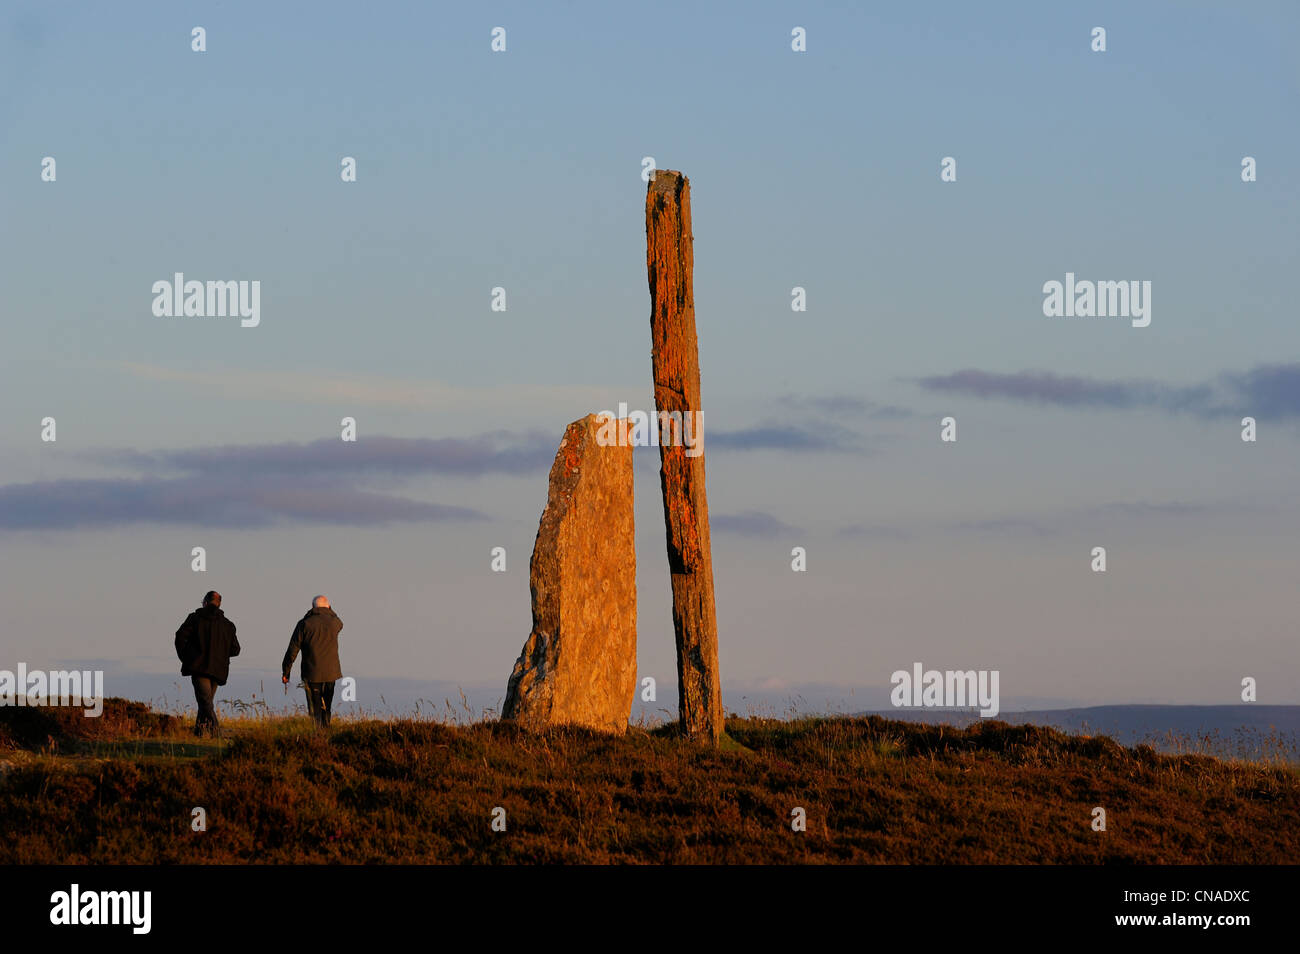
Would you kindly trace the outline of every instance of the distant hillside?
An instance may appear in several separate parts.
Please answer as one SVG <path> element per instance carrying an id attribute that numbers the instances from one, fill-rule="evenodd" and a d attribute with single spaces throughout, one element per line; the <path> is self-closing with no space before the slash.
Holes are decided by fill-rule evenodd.
<path id="1" fill-rule="evenodd" d="M 99 720 L 65 709 L 0 708 L 0 863 L 433 863 L 700 862 L 725 863 L 1284 863 L 1300 858 L 1300 775 L 1293 766 L 1227 763 L 1203 756 L 1163 756 L 1146 747 L 1129 750 L 1104 737 L 1083 738 L 1036 726 L 981 722 L 964 730 L 868 717 L 727 720 L 728 744 L 716 752 L 682 741 L 669 729 L 632 728 L 621 738 L 568 728 L 534 734 L 495 720 L 460 726 L 414 720 L 342 722 L 328 734 L 316 733 L 305 718 L 231 720 L 226 740 L 195 742 L 178 719 L 112 698 Z M 193 808 L 205 808 L 208 830 L 191 832 Z M 1107 831 L 1091 829 L 1095 807 L 1106 809 Z M 504 808 L 507 830 L 492 831 L 491 813 Z M 806 832 L 790 829 L 796 808 L 806 812 Z"/>
<path id="2" fill-rule="evenodd" d="M 1066 709 L 999 713 L 996 719 L 1010 723 L 1052 726 L 1074 734 L 1104 734 L 1125 745 L 1149 744 L 1161 752 L 1197 752 L 1225 758 L 1281 758 L 1300 763 L 1300 706 L 1241 704 L 1216 706 L 1118 705 Z M 968 711 L 902 708 L 872 712 L 888 719 L 967 726 L 981 720 L 977 712 Z"/>

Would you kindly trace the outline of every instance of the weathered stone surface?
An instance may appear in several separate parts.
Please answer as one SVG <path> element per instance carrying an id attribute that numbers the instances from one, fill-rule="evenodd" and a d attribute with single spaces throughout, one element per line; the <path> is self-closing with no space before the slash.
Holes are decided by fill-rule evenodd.
<path id="1" fill-rule="evenodd" d="M 626 419 L 614 420 L 590 415 L 567 426 L 550 473 L 548 499 L 540 524 L 530 565 L 533 626 L 509 680 L 502 717 L 531 725 L 576 724 L 619 733 L 626 731 L 636 684 L 636 602 L 632 450 Z"/>
<path id="2" fill-rule="evenodd" d="M 723 730 L 713 578 L 703 452 L 691 457 L 680 443 L 670 446 L 665 442 L 661 418 L 661 478 L 673 599 L 673 613 L 678 659 L 680 723 L 687 736 L 717 744 Z M 681 412 L 682 418 L 701 412 L 698 348 L 693 298 L 693 249 L 689 180 L 679 172 L 660 169 L 649 181 L 646 202 L 647 265 L 651 299 L 652 360 L 656 411 Z"/>

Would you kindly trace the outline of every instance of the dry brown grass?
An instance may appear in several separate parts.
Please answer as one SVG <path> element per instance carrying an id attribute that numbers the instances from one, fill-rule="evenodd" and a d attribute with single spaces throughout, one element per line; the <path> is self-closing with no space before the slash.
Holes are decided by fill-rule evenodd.
<path id="1" fill-rule="evenodd" d="M 495 721 L 458 725 L 428 720 L 354 721 L 319 734 L 303 718 L 228 720 L 229 740 L 196 743 L 176 719 L 111 699 L 100 723 L 58 710 L 0 709 L 0 759 L 10 763 L 0 782 L 0 863 L 182 863 L 659 862 L 696 863 L 1293 863 L 1300 859 L 1300 782 L 1294 766 L 1223 761 L 1200 755 L 1160 755 L 1146 745 L 1129 750 L 1104 737 L 1077 737 L 1035 726 L 982 723 L 965 730 L 868 718 L 728 719 L 729 746 L 716 752 L 677 739 L 671 729 L 633 728 L 621 739 L 572 728 L 533 733 Z M 200 835 L 189 830 L 193 807 L 206 808 L 209 828 Z M 507 832 L 493 832 L 488 821 L 495 805 L 507 809 Z M 807 832 L 791 832 L 791 809 L 807 810 Z M 1107 809 L 1108 831 L 1091 830 L 1093 806 Z"/>

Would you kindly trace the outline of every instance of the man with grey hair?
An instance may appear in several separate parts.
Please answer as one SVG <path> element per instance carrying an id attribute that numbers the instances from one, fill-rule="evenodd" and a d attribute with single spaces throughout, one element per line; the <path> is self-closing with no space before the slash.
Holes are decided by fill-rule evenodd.
<path id="1" fill-rule="evenodd" d="M 330 721 L 335 682 L 342 677 L 338 651 L 338 635 L 344 625 L 331 607 L 327 597 L 319 594 L 313 600 L 311 609 L 296 625 L 282 663 L 282 682 L 287 685 L 294 661 L 300 650 L 302 654 L 301 676 L 305 686 L 308 710 L 319 727 L 327 727 Z"/>

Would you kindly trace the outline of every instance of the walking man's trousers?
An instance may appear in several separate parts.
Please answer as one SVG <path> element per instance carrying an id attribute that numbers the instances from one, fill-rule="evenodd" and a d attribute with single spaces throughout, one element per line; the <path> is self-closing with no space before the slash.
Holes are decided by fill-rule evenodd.
<path id="1" fill-rule="evenodd" d="M 335 685 L 335 681 L 305 683 L 308 710 L 318 725 L 327 727 L 330 723 L 331 711 Z"/>
<path id="2" fill-rule="evenodd" d="M 214 699 L 217 686 L 216 681 L 206 675 L 195 674 L 191 676 L 198 710 L 198 714 L 195 727 L 195 735 L 202 735 L 206 729 L 215 735 L 218 730 L 218 723 L 214 706 Z"/>

